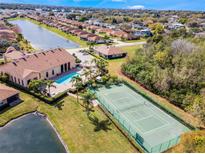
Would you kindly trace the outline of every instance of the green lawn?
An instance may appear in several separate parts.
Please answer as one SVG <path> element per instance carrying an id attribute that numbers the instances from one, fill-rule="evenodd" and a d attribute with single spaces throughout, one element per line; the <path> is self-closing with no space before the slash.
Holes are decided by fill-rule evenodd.
<path id="1" fill-rule="evenodd" d="M 22 92 L 20 93 L 20 97 L 23 101 L 23 102 L 16 106 L 11 108 L 8 108 L 2 112 L 0 112 L 0 126 L 6 125 L 5 124 L 13 119 L 15 119 L 15 118 L 27 113 L 31 112 L 36 111 L 39 104 L 39 100 L 34 98 L 31 96 Z"/>
<path id="2" fill-rule="evenodd" d="M 128 43 L 132 43 L 145 41 L 147 40 L 145 38 L 141 38 L 137 40 L 128 40 L 122 41 Z"/>
<path id="3" fill-rule="evenodd" d="M 78 44 L 82 47 L 87 47 L 87 42 L 80 39 L 79 37 L 71 35 L 72 34 L 68 34 L 56 28 L 48 26 L 39 22 L 38 21 L 27 18 L 21 18 L 17 17 L 19 18 L 8 19 L 11 20 L 29 20 L 29 21 L 42 27 L 47 29 L 48 30 L 49 30 L 65 38 L 74 42 Z"/>
<path id="4" fill-rule="evenodd" d="M 132 46 L 122 47 L 120 48 L 127 52 L 128 56 L 125 58 L 116 59 L 112 60 L 109 60 L 108 69 L 109 69 L 109 73 L 112 75 L 118 76 L 120 72 L 121 68 L 121 65 L 126 62 L 128 58 L 132 58 L 135 54 L 137 52 L 135 52 L 138 48 L 142 47 L 142 45 L 138 45 L 136 46 Z"/>
<path id="5" fill-rule="evenodd" d="M 37 110 L 46 114 L 47 114 L 49 119 L 55 127 L 61 136 L 68 148 L 71 152 L 139 152 L 132 145 L 128 140 L 117 128 L 112 122 L 111 125 L 104 125 L 104 122 L 108 119 L 105 115 L 99 108 L 95 108 L 95 112 L 90 114 L 97 119 L 98 123 L 93 123 L 93 121 L 89 119 L 84 111 L 84 109 L 80 104 L 76 102 L 76 98 L 71 97 L 67 97 L 55 105 L 51 105 L 44 103 L 29 95 L 21 92 L 20 97 L 25 101 L 20 104 L 1 113 L 0 114 L 0 124 L 1 126 L 5 124 L 11 120 L 24 114 Z M 96 128 L 101 128 L 97 131 L 95 131 Z"/>
<path id="6" fill-rule="evenodd" d="M 85 112 L 83 107 L 78 103 L 77 103 L 75 98 L 71 97 L 67 97 L 56 106 L 51 106 L 46 104 L 42 104 L 39 108 L 39 111 L 46 113 L 51 121 L 57 129 L 71 152 L 136 152 L 136 150 L 113 124 L 109 125 L 107 130 L 103 130 L 103 126 L 99 131 L 95 131 L 95 128 L 100 126 L 100 123 L 103 123 L 104 120 L 107 120 L 107 118 L 102 111 L 95 107 L 95 112 L 91 114 L 99 120 L 98 124 L 93 124 L 91 119 L 90 121 Z"/>

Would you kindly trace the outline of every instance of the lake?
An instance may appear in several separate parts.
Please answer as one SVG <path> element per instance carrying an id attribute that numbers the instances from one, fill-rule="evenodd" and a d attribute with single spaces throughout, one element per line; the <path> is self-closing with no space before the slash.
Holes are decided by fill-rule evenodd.
<path id="1" fill-rule="evenodd" d="M 33 47 L 37 49 L 43 49 L 45 50 L 53 48 L 78 48 L 79 46 L 79 45 L 73 42 L 62 37 L 61 36 L 46 29 L 29 21 L 25 20 L 16 20 L 12 21 L 8 21 L 12 24 L 18 25 L 20 27 L 22 35 L 24 36 L 24 38 L 30 42 L 32 46 Z"/>
<path id="2" fill-rule="evenodd" d="M 24 116 L 18 119 L 11 122 L 5 126 L 0 128 L 0 153 L 65 153 L 66 151 L 64 147 L 53 128 L 52 127 L 46 119 L 42 117 L 32 113 Z"/>

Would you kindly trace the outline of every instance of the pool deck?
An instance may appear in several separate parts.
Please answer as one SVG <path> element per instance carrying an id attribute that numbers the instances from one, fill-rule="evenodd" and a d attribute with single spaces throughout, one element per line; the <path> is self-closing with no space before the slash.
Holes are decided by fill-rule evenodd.
<path id="1" fill-rule="evenodd" d="M 52 97 L 58 94 L 66 91 L 73 88 L 73 86 L 72 82 L 70 82 L 63 84 L 59 84 L 55 82 L 54 81 L 53 86 L 50 87 L 50 94 Z M 73 69 L 67 72 L 61 74 L 61 75 L 51 78 L 51 80 L 55 80 L 53 81 L 57 80 L 62 77 L 71 73 L 75 72 L 79 72 L 82 70 L 78 70 L 76 67 L 75 69 Z"/>
<path id="2" fill-rule="evenodd" d="M 76 69 L 73 69 L 69 71 L 63 73 L 57 76 L 50 78 L 50 79 L 55 81 L 56 80 L 57 80 L 62 77 L 71 73 L 75 72 L 79 72 L 78 68 L 74 68 Z"/>

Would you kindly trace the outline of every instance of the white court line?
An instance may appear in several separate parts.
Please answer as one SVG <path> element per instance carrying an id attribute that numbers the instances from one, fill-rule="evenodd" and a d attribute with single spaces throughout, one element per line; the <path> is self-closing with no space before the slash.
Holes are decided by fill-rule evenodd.
<path id="1" fill-rule="evenodd" d="M 145 100 L 145 104 L 149 103 L 148 104 L 149 105 L 151 105 L 151 109 L 148 107 L 146 108 L 152 112 L 152 114 L 159 118 L 160 120 L 166 124 L 170 124 L 171 123 L 167 120 L 162 118 L 160 115 L 156 114 L 157 112 L 157 111 L 153 109 L 156 109 L 166 116 L 170 116 L 169 115 L 160 109 L 156 106 L 150 102 L 149 101 L 148 99 L 147 101 L 147 99 L 143 97 L 139 94 L 140 96 L 140 98 L 141 96 L 143 100 L 144 99 Z M 135 99 L 137 99 L 136 96 L 131 95 L 133 94 L 127 93 L 133 97 L 135 97 Z"/>
<path id="2" fill-rule="evenodd" d="M 168 121 L 163 119 L 162 117 L 157 114 L 156 115 L 156 110 L 153 109 L 152 107 L 153 107 L 164 114 L 164 112 L 160 109 L 154 105 L 146 99 L 140 95 L 140 97 L 146 101 L 144 102 L 149 104 L 147 105 L 151 105 L 151 110 L 148 106 L 147 109 L 152 113 L 144 118 L 142 118 L 136 121 L 139 121 L 143 119 L 147 119 L 149 117 L 153 117 L 151 116 L 158 118 L 163 124 L 164 122 L 164 125 L 160 127 L 158 127 L 147 132 L 143 132 L 137 127 L 132 124 L 133 121 L 129 120 L 123 113 L 119 111 L 117 107 L 113 103 L 110 105 L 114 106 L 115 109 L 128 121 L 129 121 L 129 123 L 133 128 L 133 125 L 135 129 L 140 131 L 142 135 L 143 134 L 144 135 L 149 133 L 158 129 L 160 129 L 167 126 L 169 123 Z M 134 99 L 132 100 L 137 100 L 137 97 L 135 95 L 133 91 L 130 91 L 133 93 L 126 93 L 129 95 Z M 105 96 L 108 95 L 115 93 L 121 93 L 119 92 L 110 92 L 108 93 L 100 93 L 103 95 L 104 99 L 106 99 L 107 100 Z M 113 102 L 121 99 L 118 99 L 116 100 L 110 100 Z M 122 100 L 124 98 L 129 98 L 127 97 L 121 97 Z"/>
<path id="3" fill-rule="evenodd" d="M 113 101 L 111 102 L 116 101 L 122 100 L 126 98 L 130 99 L 127 97 L 121 97 L 118 99 L 111 100 Z"/>
<path id="4" fill-rule="evenodd" d="M 119 111 L 118 108 L 115 105 L 113 105 L 113 103 L 111 104 L 114 107 L 115 110 L 117 110 L 119 114 L 122 115 L 122 117 L 124 117 L 126 121 L 128 121 L 128 124 L 130 124 L 135 129 L 138 130 L 141 134 L 145 134 L 143 132 L 141 132 L 141 130 L 132 124 L 132 122 L 124 114 L 122 114 L 122 112 Z M 104 97 L 105 100 L 107 100 L 103 94 L 102 97 Z M 137 131 L 136 131 L 137 134 Z M 112 101 L 112 100 L 111 100 Z M 121 114 L 120 113 L 121 113 Z"/>
<path id="5" fill-rule="evenodd" d="M 163 112 L 163 111 L 154 105 L 150 102 L 145 102 L 151 104 L 152 108 L 151 106 L 151 109 L 147 107 L 147 108 L 151 113 L 152 111 L 152 116 L 154 117 L 155 116 L 163 123 L 165 124 L 160 127 L 158 127 L 149 131 L 144 132 L 143 134 L 145 135 L 158 129 L 160 129 L 169 125 L 170 123 L 169 124 L 168 120 L 164 120 L 162 117 L 157 114 L 156 115 L 156 110 L 153 109 L 152 107 L 153 107 L 161 112 Z M 136 97 L 129 93 L 127 93 L 133 97 L 135 97 L 136 100 L 137 98 Z M 146 100 L 148 99 L 142 98 Z M 138 121 L 140 121 L 139 119 Z"/>
<path id="6" fill-rule="evenodd" d="M 154 116 L 150 115 L 149 116 L 139 119 L 140 120 L 135 120 L 135 122 L 141 121 L 142 120 L 147 119 Z"/>
<path id="7" fill-rule="evenodd" d="M 144 135 L 149 134 L 149 133 L 157 130 L 158 129 L 164 128 L 164 127 L 168 126 L 168 124 L 164 124 L 166 125 L 163 125 L 160 127 L 155 128 L 151 130 L 145 132 Z"/>

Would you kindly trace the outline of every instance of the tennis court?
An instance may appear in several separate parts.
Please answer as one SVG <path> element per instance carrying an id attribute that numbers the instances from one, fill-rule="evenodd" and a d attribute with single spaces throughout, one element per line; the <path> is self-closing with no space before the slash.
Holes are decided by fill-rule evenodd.
<path id="1" fill-rule="evenodd" d="M 134 91 L 124 84 L 120 86 L 113 86 L 109 88 L 104 88 L 106 87 L 101 88 L 96 91 L 96 95 L 101 105 L 105 107 L 109 112 L 113 114 L 120 124 L 128 131 L 130 135 L 134 137 L 137 142 L 148 152 L 162 152 L 177 144 L 179 141 L 180 135 L 189 129 L 181 123 L 161 109 L 156 106 L 150 101 Z"/>

